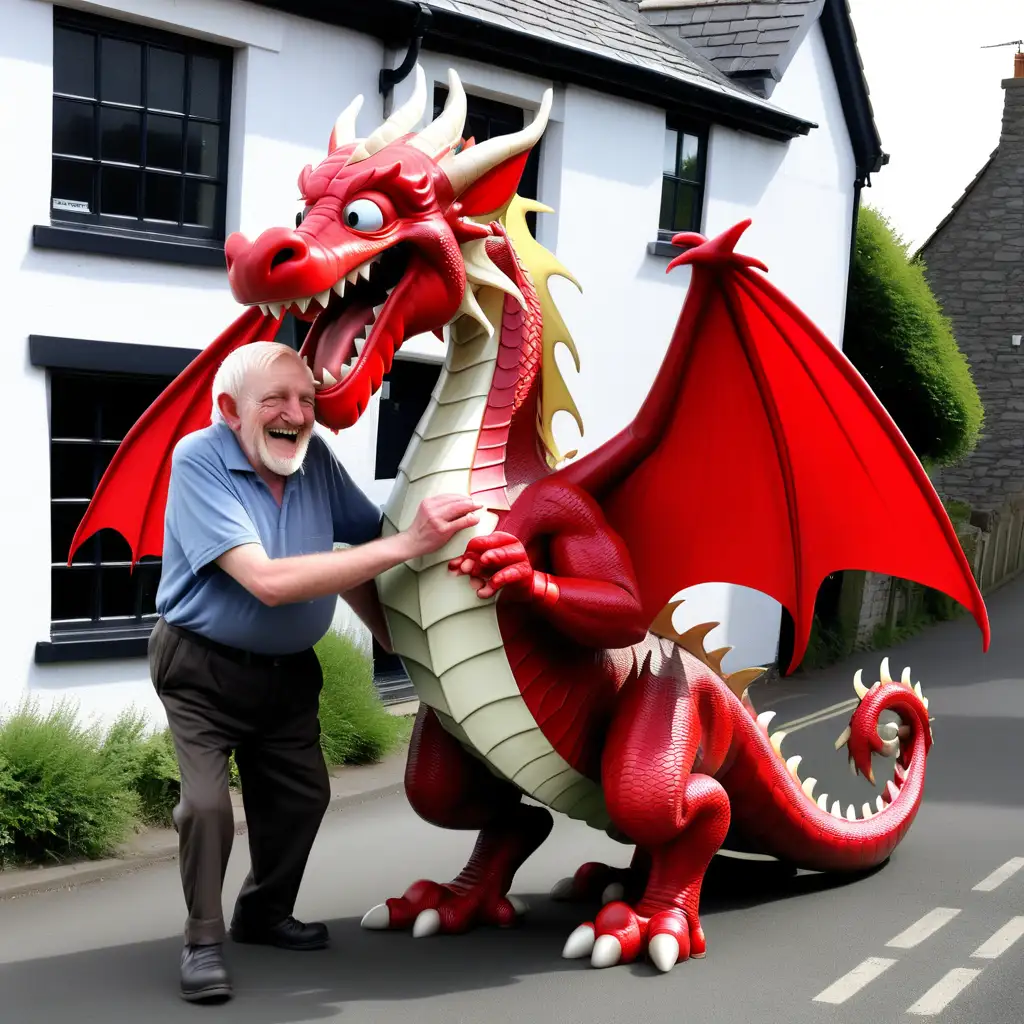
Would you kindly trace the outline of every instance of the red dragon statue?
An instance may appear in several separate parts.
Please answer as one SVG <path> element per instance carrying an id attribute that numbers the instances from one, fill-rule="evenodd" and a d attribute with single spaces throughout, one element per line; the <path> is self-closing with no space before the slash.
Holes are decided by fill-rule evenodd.
<path id="1" fill-rule="evenodd" d="M 605 902 L 597 915 L 570 934 L 563 953 L 605 967 L 646 956 L 662 971 L 707 949 L 698 914 L 703 876 L 728 833 L 750 850 L 818 871 L 856 872 L 884 862 L 905 835 L 919 809 L 933 732 L 920 684 L 890 678 L 885 660 L 873 686 L 854 680 L 860 701 L 842 737 L 852 768 L 875 784 L 872 756 L 896 759 L 883 793 L 858 813 L 821 794 L 767 729 L 772 713 L 757 714 L 745 689 L 763 669 L 723 673 L 724 650 L 704 651 L 708 623 L 681 633 L 672 625 L 679 592 L 706 581 L 738 584 L 771 595 L 796 623 L 791 672 L 805 653 L 817 590 L 825 576 L 840 569 L 871 570 L 910 579 L 949 594 L 972 612 L 989 647 L 987 610 L 951 524 L 917 457 L 847 358 L 760 273 L 765 266 L 734 251 L 748 221 L 711 240 L 689 233 L 674 238 L 693 279 L 653 388 L 628 427 L 578 461 L 565 461 L 554 443 L 551 420 L 560 408 L 579 418 L 553 357 L 557 343 L 577 354 L 547 288 L 553 273 L 572 279 L 526 229 L 526 211 L 548 209 L 515 195 L 524 164 L 547 124 L 552 92 L 522 132 L 477 143 L 463 138 L 467 98 L 453 71 L 444 112 L 419 132 L 427 90 L 419 67 L 413 96 L 367 138 L 356 137 L 360 96 L 337 120 L 324 161 L 298 176 L 303 208 L 296 227 L 272 227 L 252 242 L 235 233 L 225 244 L 233 296 L 249 308 L 182 373 L 137 423 L 117 452 L 76 535 L 73 547 L 104 526 L 124 534 L 136 557 L 160 553 L 171 452 L 178 438 L 209 423 L 211 379 L 222 359 L 236 346 L 274 337 L 285 309 L 311 324 L 302 351 L 318 382 L 317 420 L 337 432 L 362 416 L 406 338 L 431 332 L 448 341 L 443 372 L 405 456 L 384 514 L 387 533 L 407 528 L 421 499 L 437 492 L 471 494 L 485 507 L 480 525 L 435 556 L 399 566 L 379 579 L 379 593 L 393 638 L 421 701 L 408 758 L 405 788 L 414 811 L 438 827 L 479 832 L 464 871 L 445 885 L 423 880 L 365 914 L 366 928 L 410 929 L 418 936 L 513 924 L 524 907 L 508 893 L 516 871 L 549 835 L 556 810 L 636 848 L 629 869 L 587 863 L 552 894 Z M 887 710 L 900 717 L 883 739 L 878 722 Z"/>

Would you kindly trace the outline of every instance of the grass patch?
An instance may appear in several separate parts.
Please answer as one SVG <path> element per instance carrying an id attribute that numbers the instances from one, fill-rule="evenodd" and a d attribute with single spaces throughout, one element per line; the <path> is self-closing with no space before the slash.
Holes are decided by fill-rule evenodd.
<path id="1" fill-rule="evenodd" d="M 52 864 L 110 856 L 134 832 L 148 826 L 170 827 L 180 791 L 180 775 L 169 730 L 153 730 L 145 714 L 129 708 L 108 729 L 80 724 L 76 705 L 65 700 L 43 715 L 34 701 L 25 701 L 7 720 L 0 720 L 0 869 L 27 864 Z M 373 683 L 372 661 L 347 637 L 331 631 L 316 647 L 325 679 L 320 701 L 321 743 L 328 766 L 375 763 L 408 742 L 413 720 L 390 714 L 380 700 Z M 240 785 L 233 755 L 229 762 L 229 780 L 234 787 Z"/>

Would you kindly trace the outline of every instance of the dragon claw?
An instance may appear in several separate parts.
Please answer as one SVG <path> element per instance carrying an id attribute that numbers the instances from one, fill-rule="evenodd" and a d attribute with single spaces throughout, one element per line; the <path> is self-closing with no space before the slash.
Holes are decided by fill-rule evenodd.
<path id="1" fill-rule="evenodd" d="M 612 882 L 603 890 L 601 898 L 602 905 L 622 900 L 625 893 L 625 887 L 619 882 Z"/>
<path id="2" fill-rule="evenodd" d="M 575 894 L 575 887 L 574 878 L 570 876 L 562 878 L 552 886 L 549 895 L 550 899 L 557 901 L 566 901 L 572 899 Z"/>
<path id="3" fill-rule="evenodd" d="M 650 939 L 648 947 L 648 955 L 652 962 L 659 971 L 665 973 L 671 970 L 678 960 L 680 949 L 678 940 L 672 935 L 667 933 L 660 933 L 655 935 Z"/>
<path id="4" fill-rule="evenodd" d="M 622 954 L 622 948 L 620 942 L 614 935 L 604 934 L 596 938 L 591 956 L 591 963 L 594 968 L 607 968 L 618 964 Z"/>
<path id="5" fill-rule="evenodd" d="M 433 909 L 427 909 L 422 911 L 418 914 L 414 923 L 412 933 L 414 938 L 420 938 L 432 936 L 440 930 L 441 922 L 440 916 L 437 910 Z"/>
<path id="6" fill-rule="evenodd" d="M 563 948 L 562 957 L 566 959 L 577 959 L 590 955 L 595 945 L 595 932 L 592 924 L 587 923 L 579 926 L 570 934 Z"/>
<path id="7" fill-rule="evenodd" d="M 365 929 L 374 930 L 385 930 L 389 928 L 390 924 L 390 912 L 386 904 L 380 904 L 370 909 L 363 917 L 361 921 L 361 927 Z"/>

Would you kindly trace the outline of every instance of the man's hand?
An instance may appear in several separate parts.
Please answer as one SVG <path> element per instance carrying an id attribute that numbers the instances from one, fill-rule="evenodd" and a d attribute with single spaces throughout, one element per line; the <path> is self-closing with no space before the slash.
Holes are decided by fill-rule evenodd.
<path id="1" fill-rule="evenodd" d="M 475 525 L 480 521 L 475 513 L 484 507 L 465 496 L 450 494 L 428 497 L 420 504 L 413 522 L 406 532 L 409 543 L 413 551 L 413 557 L 431 554 L 442 548 L 459 532 Z"/>

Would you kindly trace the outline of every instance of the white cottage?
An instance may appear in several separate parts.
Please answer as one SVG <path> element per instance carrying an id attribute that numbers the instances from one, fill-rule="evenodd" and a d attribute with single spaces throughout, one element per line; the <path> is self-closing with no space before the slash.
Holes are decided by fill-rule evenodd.
<path id="1" fill-rule="evenodd" d="M 227 286 L 222 243 L 234 229 L 254 235 L 296 217 L 298 171 L 322 159 L 335 116 L 359 92 L 366 97 L 359 127 L 372 127 L 410 94 L 414 61 L 423 65 L 436 109 L 443 105 L 448 66 L 457 69 L 471 99 L 468 131 L 480 139 L 523 126 L 549 86 L 556 97 L 550 125 L 528 165 L 521 190 L 556 209 L 536 222 L 538 237 L 578 277 L 584 292 L 556 280 L 554 293 L 581 354 L 582 370 L 565 369 L 586 430 L 580 439 L 571 420 L 556 425 L 560 447 L 591 451 L 630 421 L 653 381 L 684 299 L 689 272 L 665 273 L 673 232 L 690 229 L 713 235 L 746 217 L 754 219 L 742 248 L 767 262 L 773 280 L 841 345 L 852 231 L 861 186 L 884 164 L 845 0 L 771 0 L 755 4 L 708 0 L 435 0 L 420 4 L 397 0 L 66 0 L 0 0 L 5 29 L 0 47 L 3 159 L 0 270 L 5 295 L 3 361 L 16 454 L 0 513 L 6 560 L 0 714 L 31 693 L 44 703 L 70 695 L 86 715 L 108 720 L 131 702 L 163 721 L 144 660 L 160 564 L 129 567 L 125 542 L 104 533 L 65 565 L 72 534 L 115 447 L 156 394 L 240 312 Z M 382 391 L 357 426 L 330 441 L 362 487 L 383 504 L 402 452 L 436 379 L 443 351 L 432 335 L 407 342 Z M 780 643 L 780 609 L 768 597 L 710 584 L 686 596 L 684 622 L 722 620 L 709 646 L 734 645 L 724 668 L 773 663 Z M 380 659 L 381 692 L 401 697 L 402 683 Z M 289 322 L 282 335 L 299 340 L 302 325 Z"/>

